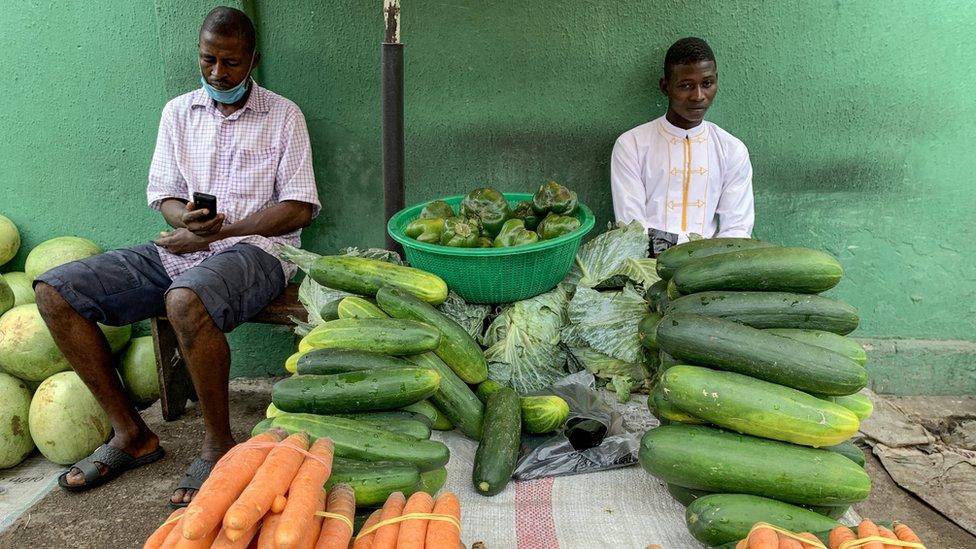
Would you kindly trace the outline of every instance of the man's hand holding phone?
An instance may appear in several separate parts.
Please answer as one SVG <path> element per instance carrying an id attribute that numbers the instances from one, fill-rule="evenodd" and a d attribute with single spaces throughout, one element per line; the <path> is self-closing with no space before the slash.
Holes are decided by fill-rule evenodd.
<path id="1" fill-rule="evenodd" d="M 185 209 L 181 215 L 181 221 L 189 231 L 199 236 L 210 236 L 219 233 L 225 216 L 216 212 L 216 197 L 202 193 L 194 193 L 192 201 L 187 203 Z"/>

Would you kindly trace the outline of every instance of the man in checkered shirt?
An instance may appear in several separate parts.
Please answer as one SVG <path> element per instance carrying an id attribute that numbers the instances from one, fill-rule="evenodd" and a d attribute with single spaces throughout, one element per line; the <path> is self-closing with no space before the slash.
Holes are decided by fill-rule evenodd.
<path id="1" fill-rule="evenodd" d="M 277 257 L 277 244 L 300 245 L 300 230 L 311 222 L 320 209 L 312 167 L 310 143 L 304 117 L 296 104 L 257 85 L 249 76 L 259 61 L 253 24 L 242 11 L 216 7 L 203 22 L 199 44 L 201 88 L 171 100 L 163 110 L 147 188 L 149 206 L 160 211 L 172 230 L 161 233 L 153 242 L 73 262 L 47 272 L 35 282 L 37 304 L 57 344 L 110 417 L 115 437 L 59 477 L 59 484 L 68 491 L 84 491 L 112 479 L 126 470 L 158 460 L 164 454 L 159 442 L 125 394 L 114 367 L 106 339 L 95 323 L 123 325 L 156 316 L 168 316 L 198 395 L 206 429 L 201 455 L 192 462 L 169 502 L 174 506 L 186 506 L 217 460 L 235 443 L 230 430 L 228 404 L 229 349 L 224 333 L 246 321 L 282 292 L 296 269 Z M 191 202 L 194 191 L 217 197 L 217 216 Z"/>

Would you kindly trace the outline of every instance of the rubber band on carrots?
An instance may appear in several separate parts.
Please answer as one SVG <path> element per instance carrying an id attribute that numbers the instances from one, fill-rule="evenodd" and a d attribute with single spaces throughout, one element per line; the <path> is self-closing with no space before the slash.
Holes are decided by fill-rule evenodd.
<path id="1" fill-rule="evenodd" d="M 352 521 L 346 516 L 338 513 L 334 513 L 326 511 L 318 511 L 313 515 L 323 517 L 336 519 L 348 526 L 351 532 L 354 531 L 354 526 Z"/>
<path id="2" fill-rule="evenodd" d="M 384 526 L 401 522 L 408 520 L 417 519 L 448 522 L 453 525 L 461 532 L 461 525 L 457 518 L 452 515 L 427 513 L 410 513 L 379 522 L 366 529 L 360 531 L 356 538 L 357 540 L 362 537 L 367 535 L 375 531 Z"/>
<path id="3" fill-rule="evenodd" d="M 872 543 L 878 542 L 883 544 L 916 549 L 926 549 L 923 544 L 912 542 L 899 540 L 878 536 L 871 536 L 866 538 L 862 538 L 845 542 L 840 545 L 839 549 L 854 549 Z M 750 530 L 750 534 L 754 531 L 761 528 L 767 528 L 804 544 L 820 549 L 828 549 L 819 541 L 815 543 L 811 540 L 801 537 L 789 531 L 771 524 L 760 522 L 754 525 Z"/>

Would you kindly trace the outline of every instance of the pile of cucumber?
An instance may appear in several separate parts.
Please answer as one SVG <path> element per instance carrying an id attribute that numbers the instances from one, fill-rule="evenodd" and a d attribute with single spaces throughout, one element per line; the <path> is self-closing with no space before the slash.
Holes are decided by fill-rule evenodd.
<path id="1" fill-rule="evenodd" d="M 662 424 L 644 435 L 638 455 L 643 469 L 667 483 L 670 493 L 685 506 L 688 529 L 697 540 L 714 547 L 744 539 L 754 522 L 765 521 L 795 532 L 830 531 L 850 505 L 866 498 L 871 490 L 863 452 L 849 440 L 872 410 L 871 401 L 858 392 L 868 384 L 865 349 L 847 335 L 858 326 L 857 311 L 850 305 L 818 294 L 836 286 L 844 273 L 836 258 L 814 249 L 781 247 L 753 239 L 721 238 L 686 242 L 659 255 L 656 268 L 662 279 L 647 290 L 650 312 L 640 325 L 640 340 L 647 349 L 659 352 L 660 366 L 648 406 Z"/>

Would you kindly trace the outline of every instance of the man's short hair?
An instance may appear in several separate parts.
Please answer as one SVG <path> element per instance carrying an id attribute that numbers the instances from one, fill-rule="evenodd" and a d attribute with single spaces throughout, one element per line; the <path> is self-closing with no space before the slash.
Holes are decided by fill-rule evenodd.
<path id="1" fill-rule="evenodd" d="M 710 61 L 715 62 L 715 58 L 712 50 L 708 44 L 702 39 L 694 37 L 687 37 L 674 42 L 667 51 L 664 63 L 664 76 L 666 80 L 670 75 L 670 68 L 676 65 L 691 64 L 706 61 Z"/>
<path id="2" fill-rule="evenodd" d="M 208 32 L 221 36 L 237 36 L 243 39 L 248 51 L 254 51 L 256 43 L 256 33 L 254 25 L 250 18 L 244 12 L 234 8 L 224 6 L 220 6 L 213 9 L 206 17 L 201 27 L 201 33 Z"/>

